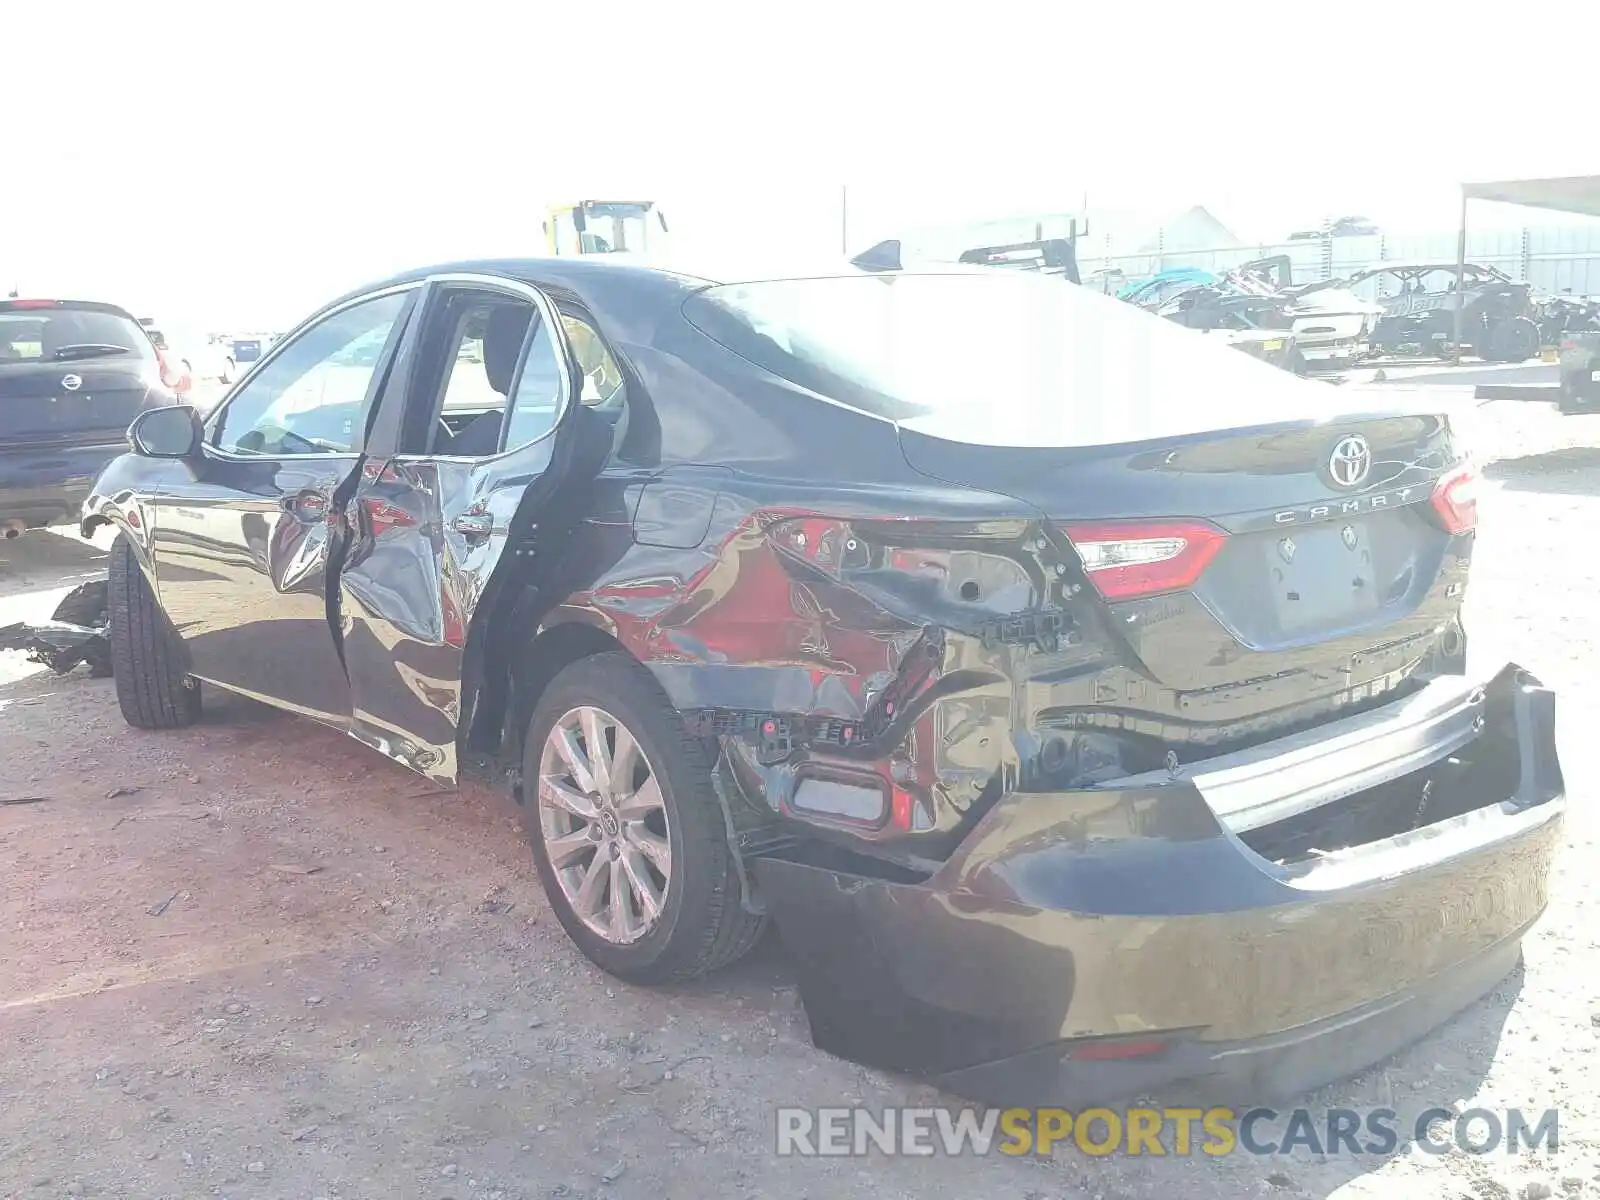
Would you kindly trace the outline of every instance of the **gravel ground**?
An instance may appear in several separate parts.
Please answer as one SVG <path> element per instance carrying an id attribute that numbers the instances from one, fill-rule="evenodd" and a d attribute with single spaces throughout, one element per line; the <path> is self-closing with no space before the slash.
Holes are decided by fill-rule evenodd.
<path id="1" fill-rule="evenodd" d="M 244 701 L 210 696 L 205 722 L 181 734 L 135 734 L 121 723 L 110 681 L 55 677 L 0 655 L 0 799 L 44 798 L 0 810 L 0 1180 L 0 1196 L 232 1197 L 702 1197 L 1132 1198 L 1600 1196 L 1600 963 L 1591 877 L 1596 860 L 1595 769 L 1582 740 L 1600 706 L 1595 528 L 1600 526 L 1600 418 L 1556 418 L 1525 406 L 1490 407 L 1479 422 L 1479 447 L 1495 455 L 1469 612 L 1477 668 L 1518 660 L 1557 688 L 1571 808 L 1550 911 L 1526 942 L 1524 966 L 1489 998 L 1395 1059 L 1306 1103 L 1416 1111 L 1435 1104 L 1560 1110 L 1561 1152 L 1553 1156 L 1400 1153 L 1388 1158 L 1089 1159 L 1068 1148 L 1045 1160 L 804 1160 L 771 1155 L 776 1105 L 939 1103 L 933 1090 L 825 1056 L 811 1047 L 782 949 L 770 940 L 739 967 L 693 987 L 648 992 L 608 980 L 579 957 L 548 912 L 508 812 L 488 791 L 441 792 L 343 737 Z M 0 545 L 0 622 L 46 615 L 70 582 L 103 570 L 104 548 L 55 531 Z"/>

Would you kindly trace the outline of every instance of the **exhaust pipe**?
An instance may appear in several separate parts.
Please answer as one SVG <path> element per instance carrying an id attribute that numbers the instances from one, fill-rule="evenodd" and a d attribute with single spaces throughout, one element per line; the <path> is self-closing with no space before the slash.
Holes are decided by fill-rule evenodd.
<path id="1" fill-rule="evenodd" d="M 22 520 L 9 520 L 0 523 L 0 532 L 7 541 L 18 538 L 25 532 L 27 527 Z"/>

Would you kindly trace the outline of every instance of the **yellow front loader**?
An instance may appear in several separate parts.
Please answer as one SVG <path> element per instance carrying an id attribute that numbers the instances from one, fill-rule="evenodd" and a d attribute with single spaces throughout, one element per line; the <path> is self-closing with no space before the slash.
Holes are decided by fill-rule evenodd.
<path id="1" fill-rule="evenodd" d="M 652 201 L 586 200 L 550 206 L 544 225 L 549 253 L 555 256 L 613 253 L 643 253 L 649 251 L 651 227 L 657 224 L 662 234 L 667 232 L 666 220 Z"/>

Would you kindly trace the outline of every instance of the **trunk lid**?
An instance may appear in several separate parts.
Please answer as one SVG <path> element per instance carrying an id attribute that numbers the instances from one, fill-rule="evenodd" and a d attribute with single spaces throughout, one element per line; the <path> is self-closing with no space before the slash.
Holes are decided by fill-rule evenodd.
<path id="1" fill-rule="evenodd" d="M 984 445 L 932 436 L 938 422 L 904 422 L 900 434 L 906 459 L 920 472 L 942 480 L 1009 494 L 1036 509 L 1084 555 L 1161 536 L 1183 520 L 1203 539 L 1208 525 L 1222 535 L 1207 550 L 1198 576 L 1173 587 L 1119 594 L 1100 570 L 1087 570 L 1085 581 L 1103 593 L 1101 634 L 1135 675 L 1159 686 L 1155 693 L 1117 682 L 1097 700 L 1183 722 L 1241 721 L 1324 697 L 1338 704 L 1393 687 L 1415 670 L 1459 611 L 1471 539 L 1456 537 L 1430 501 L 1440 480 L 1458 464 L 1447 416 L 1425 411 L 1356 411 L 1344 416 L 1308 415 L 1296 409 L 1297 389 L 1328 387 L 1284 377 L 1282 421 L 1239 428 L 1195 431 L 1206 415 L 1172 414 L 1166 435 L 1102 445 L 1084 445 L 1081 438 L 1035 437 L 1032 445 L 993 444 L 1024 440 L 1002 420 L 988 422 Z M 1108 411 L 1092 423 L 1096 432 L 1119 432 L 1127 417 Z M 1160 423 L 1146 410 L 1143 433 L 1158 433 Z"/>

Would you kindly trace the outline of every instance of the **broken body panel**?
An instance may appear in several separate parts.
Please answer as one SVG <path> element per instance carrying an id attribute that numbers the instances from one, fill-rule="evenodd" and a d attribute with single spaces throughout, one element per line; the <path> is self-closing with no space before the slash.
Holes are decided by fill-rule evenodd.
<path id="1" fill-rule="evenodd" d="M 104 579 L 88 581 L 74 588 L 60 601 L 48 621 L 39 623 L 22 622 L 0 627 L 0 649 L 25 652 L 29 660 L 45 666 L 57 674 L 64 676 L 80 665 L 87 664 L 92 675 L 106 676 L 111 674 L 111 653 L 108 639 L 107 584 Z"/>
<path id="2" fill-rule="evenodd" d="M 1081 289 L 1055 289 L 1138 321 L 1077 362 L 1096 398 L 1070 413 L 988 408 L 886 419 L 822 396 L 732 337 L 718 315 L 683 316 L 706 280 L 575 260 L 447 267 L 387 285 L 425 289 L 386 345 L 356 450 L 333 461 L 117 460 L 90 501 L 88 521 L 115 520 L 133 539 L 200 677 L 323 718 L 440 781 L 487 762 L 525 803 L 520 741 L 539 688 L 568 661 L 620 646 L 652 673 L 689 726 L 714 746 L 730 841 L 748 869 L 745 905 L 770 911 L 799 958 L 802 990 L 819 1044 L 998 1099 L 1114 1084 L 1061 1064 L 1078 1040 L 1155 1033 L 1160 1044 L 1123 1082 L 1213 1074 L 1218 1047 L 1279 1038 L 1416 988 L 1425 997 L 1362 1043 L 1380 1057 L 1426 1012 L 1432 1023 L 1498 979 L 1518 933 L 1540 910 L 1561 791 L 1545 692 L 1515 672 L 1462 691 L 1466 639 L 1458 620 L 1473 536 L 1447 421 L 1425 410 L 1326 411 L 1323 391 Z M 623 419 L 565 400 L 552 438 L 493 460 L 396 454 L 427 288 L 460 276 L 520 279 L 545 304 L 590 318 L 620 365 L 628 400 Z M 1358 988 L 1318 970 L 1313 994 L 1298 1000 L 1288 982 L 1305 956 L 1330 952 L 1354 972 L 1377 922 L 1388 930 L 1380 966 Z M 1473 894 L 1494 901 L 1470 930 L 1439 915 Z M 582 369 L 562 338 L 569 397 L 581 394 Z M 1353 485 L 1345 471 L 1354 437 L 1367 457 Z M 1166 559 L 1120 559 L 1154 543 Z M 1269 786 L 1293 766 L 1297 789 Z M 1432 976 L 1467 981 L 1429 993 Z"/>

